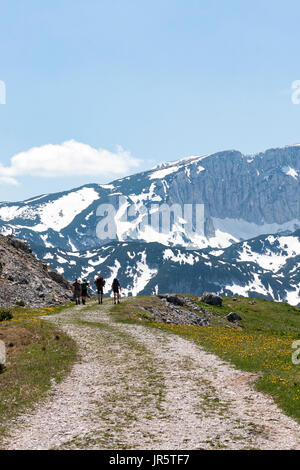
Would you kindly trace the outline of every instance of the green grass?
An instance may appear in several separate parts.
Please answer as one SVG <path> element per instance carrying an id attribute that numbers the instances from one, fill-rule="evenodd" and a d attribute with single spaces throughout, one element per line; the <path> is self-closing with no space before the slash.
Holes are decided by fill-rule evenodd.
<path id="1" fill-rule="evenodd" d="M 143 310 L 143 305 L 156 303 L 158 299 L 151 297 L 137 297 L 122 303 L 112 309 L 112 315 L 116 321 L 143 323 L 148 326 L 159 328 L 171 333 L 180 335 L 204 347 L 240 369 L 258 374 L 258 378 L 254 384 L 257 389 L 272 395 L 277 404 L 288 414 L 300 422 L 300 365 L 292 364 L 293 342 L 300 339 L 300 309 L 285 303 L 279 303 L 256 298 L 238 298 L 235 302 L 232 297 L 223 298 L 223 307 L 212 307 L 200 302 L 197 304 L 214 313 L 216 318 L 222 319 L 223 326 L 202 327 L 181 325 L 170 325 L 153 322 Z M 242 318 L 241 324 L 245 329 L 230 328 L 231 324 L 223 319 L 231 311 L 238 313 Z"/>
<path id="2" fill-rule="evenodd" d="M 1 325 L 8 325 L 17 322 L 22 322 L 27 321 L 32 322 L 33 320 L 37 320 L 42 316 L 46 316 L 60 313 L 62 311 L 74 307 L 74 303 L 67 303 L 51 307 L 27 307 L 17 306 L 6 308 L 0 306 L 0 311 L 6 311 L 11 313 L 12 318 L 8 318 L 1 321 Z"/>
<path id="3" fill-rule="evenodd" d="M 272 331 L 283 335 L 297 333 L 298 331 L 300 339 L 300 308 L 292 306 L 286 303 L 269 301 L 264 299 L 254 298 L 228 297 L 223 297 L 223 306 L 219 307 L 209 306 L 202 302 L 197 302 L 198 306 L 211 310 L 217 317 L 224 317 L 229 313 L 233 311 L 239 314 L 242 318 L 241 325 L 245 326 L 247 330 L 258 331 Z"/>
<path id="4" fill-rule="evenodd" d="M 148 307 L 157 308 L 159 309 L 162 305 L 160 300 L 153 296 L 141 296 L 139 297 L 129 297 L 126 301 L 122 300 L 120 304 L 113 305 L 110 312 L 113 320 L 122 323 L 138 323 L 143 322 L 152 323 L 153 321 L 151 314 L 144 309 Z"/>
<path id="5" fill-rule="evenodd" d="M 30 344 L 22 349 L 16 354 L 10 357 L 6 367 L 0 375 L 0 440 L 3 435 L 10 420 L 30 408 L 45 397 L 46 392 L 51 388 L 51 378 L 58 382 L 69 372 L 72 364 L 76 358 L 76 346 L 73 340 L 49 323 L 37 318 L 31 321 L 25 320 L 18 320 L 18 324 L 11 322 L 6 322 L 6 325 L 18 328 L 25 328 L 33 335 L 34 341 Z"/>

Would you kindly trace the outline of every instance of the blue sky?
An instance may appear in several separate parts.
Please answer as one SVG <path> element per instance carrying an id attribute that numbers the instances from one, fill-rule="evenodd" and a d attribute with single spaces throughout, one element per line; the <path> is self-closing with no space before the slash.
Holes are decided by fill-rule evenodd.
<path id="1" fill-rule="evenodd" d="M 0 22 L 0 79 L 6 83 L 6 105 L 0 105 L 0 177 L 0 200 L 21 200 L 34 195 L 67 189 L 91 182 L 104 183 L 124 174 L 146 169 L 164 161 L 173 160 L 189 155 L 200 155 L 233 148 L 247 153 L 300 142 L 300 107 L 291 102 L 291 83 L 300 78 L 299 61 L 300 30 L 299 25 L 300 5 L 299 1 L 183 0 L 55 0 L 48 2 L 28 0 L 1 1 Z M 57 162 L 64 160 L 63 171 Z M 13 164 L 10 160 L 17 155 Z"/>

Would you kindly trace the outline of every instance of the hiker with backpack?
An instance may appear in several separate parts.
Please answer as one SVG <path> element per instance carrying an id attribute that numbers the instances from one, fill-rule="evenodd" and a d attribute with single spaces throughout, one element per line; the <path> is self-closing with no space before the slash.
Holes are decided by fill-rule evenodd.
<path id="1" fill-rule="evenodd" d="M 98 295 L 98 303 L 101 304 L 103 303 L 103 290 L 105 285 L 105 281 L 101 275 L 99 275 L 95 280 L 94 282 L 96 286 Z"/>
<path id="2" fill-rule="evenodd" d="M 77 278 L 76 278 L 74 283 L 72 284 L 72 288 L 74 296 L 74 298 L 76 305 L 80 305 L 80 301 L 82 290 L 81 285 Z"/>
<path id="3" fill-rule="evenodd" d="M 114 304 L 120 303 L 120 295 L 121 287 L 118 279 L 116 277 L 113 281 L 112 285 L 112 289 L 114 297 Z"/>
<path id="4" fill-rule="evenodd" d="M 90 284 L 89 283 L 87 280 L 88 279 L 83 279 L 83 280 L 81 284 L 81 292 L 82 304 L 85 305 L 86 303 L 86 299 L 88 295 L 88 288 Z"/>

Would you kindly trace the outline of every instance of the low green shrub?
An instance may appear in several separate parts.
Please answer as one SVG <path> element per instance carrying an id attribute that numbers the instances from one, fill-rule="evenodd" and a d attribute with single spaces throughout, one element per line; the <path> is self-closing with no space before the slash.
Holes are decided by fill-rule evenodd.
<path id="1" fill-rule="evenodd" d="M 6 321 L 7 320 L 11 320 L 13 317 L 13 315 L 9 309 L 5 309 L 4 308 L 0 309 L 0 322 Z"/>

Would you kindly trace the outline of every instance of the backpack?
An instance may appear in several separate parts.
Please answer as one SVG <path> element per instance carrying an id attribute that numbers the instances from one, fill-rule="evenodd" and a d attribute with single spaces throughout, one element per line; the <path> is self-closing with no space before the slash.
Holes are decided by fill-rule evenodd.
<path id="1" fill-rule="evenodd" d="M 88 287 L 88 283 L 86 282 L 82 282 L 81 287 L 82 288 L 82 292 L 87 292 Z"/>
<path id="2" fill-rule="evenodd" d="M 75 291 L 80 291 L 81 287 L 81 284 L 77 281 L 78 282 L 74 282 L 73 285 Z"/>
<path id="3" fill-rule="evenodd" d="M 98 277 L 95 281 L 95 285 L 96 283 L 97 288 L 104 287 L 105 285 L 105 281 L 101 275 L 100 277 Z"/>

